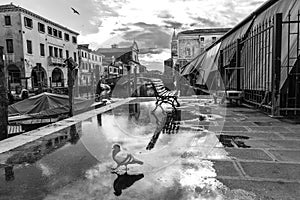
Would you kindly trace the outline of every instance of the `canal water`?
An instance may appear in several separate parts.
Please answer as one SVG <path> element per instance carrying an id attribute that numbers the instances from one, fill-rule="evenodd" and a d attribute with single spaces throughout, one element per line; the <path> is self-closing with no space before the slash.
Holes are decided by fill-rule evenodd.
<path id="1" fill-rule="evenodd" d="M 206 112 L 195 109 L 196 104 L 183 103 L 179 110 L 168 107 L 155 107 L 155 102 L 149 102 L 137 102 L 123 105 L 106 113 L 94 117 L 56 133 L 33 142 L 7 153 L 0 154 L 0 160 L 5 161 L 0 167 L 1 171 L 0 178 L 0 199 L 47 199 L 51 200 L 66 199 L 101 199 L 105 200 L 114 199 L 181 199 L 223 199 L 245 195 L 240 193 L 234 194 L 216 178 L 217 174 L 213 162 L 207 158 L 222 159 L 228 156 L 223 148 L 214 148 L 222 146 L 215 134 L 209 130 L 209 124 L 217 120 L 222 120 L 222 117 L 211 112 Z M 120 145 L 122 152 L 129 153 L 137 159 L 143 161 L 143 165 L 135 164 L 128 165 L 128 172 L 123 165 L 113 171 L 116 164 L 112 157 L 112 147 L 115 143 Z"/>

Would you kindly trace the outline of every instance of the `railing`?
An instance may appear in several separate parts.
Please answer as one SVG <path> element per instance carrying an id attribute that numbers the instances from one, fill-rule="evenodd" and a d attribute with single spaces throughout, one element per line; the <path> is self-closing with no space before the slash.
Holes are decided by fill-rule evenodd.
<path id="1" fill-rule="evenodd" d="M 63 58 L 59 58 L 50 56 L 49 55 L 48 60 L 49 65 L 59 65 L 63 66 L 65 63 L 64 64 L 64 59 Z"/>
<path id="2" fill-rule="evenodd" d="M 7 64 L 14 63 L 15 61 L 15 54 L 5 54 L 5 60 Z"/>

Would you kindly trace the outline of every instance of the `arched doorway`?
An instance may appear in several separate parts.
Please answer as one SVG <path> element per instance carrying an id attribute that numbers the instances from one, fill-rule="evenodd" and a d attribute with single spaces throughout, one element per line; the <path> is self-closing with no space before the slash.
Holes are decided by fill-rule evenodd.
<path id="1" fill-rule="evenodd" d="M 10 65 L 7 67 L 8 77 L 8 86 L 10 90 L 17 90 L 15 89 L 21 87 L 21 72 L 19 68 L 15 65 Z"/>
<path id="2" fill-rule="evenodd" d="M 61 69 L 57 68 L 55 68 L 52 72 L 52 87 L 64 87 L 64 78 L 63 71 Z"/>
<path id="3" fill-rule="evenodd" d="M 39 87 L 44 88 L 42 87 L 47 87 L 47 75 L 45 69 L 41 66 L 35 66 L 32 70 L 31 74 L 32 86 L 33 88 L 37 88 Z"/>

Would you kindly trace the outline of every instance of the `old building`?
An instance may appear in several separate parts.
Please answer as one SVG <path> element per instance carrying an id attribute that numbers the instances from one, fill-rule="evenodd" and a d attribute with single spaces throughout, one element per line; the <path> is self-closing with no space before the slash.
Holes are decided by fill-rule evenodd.
<path id="1" fill-rule="evenodd" d="M 176 63 L 178 63 L 180 68 L 190 61 L 205 50 L 205 48 L 209 46 L 228 31 L 231 29 L 229 28 L 211 28 L 207 29 L 200 29 L 188 30 L 180 32 L 179 32 L 176 37 L 174 32 L 171 45 L 172 57 L 176 57 Z"/>
<path id="2" fill-rule="evenodd" d="M 0 46 L 4 47 L 6 71 L 8 79 L 8 85 L 11 90 L 14 90 L 19 87 L 27 88 L 33 90 L 44 87 L 62 87 L 67 85 L 67 70 L 64 66 L 64 60 L 69 57 L 72 57 L 78 63 L 77 46 L 77 39 L 78 33 L 45 18 L 26 9 L 12 4 L 0 5 Z"/>
<path id="3" fill-rule="evenodd" d="M 94 87 L 96 84 L 100 79 L 100 77 L 104 75 L 104 68 L 102 64 L 103 56 L 90 49 L 89 48 L 89 44 L 79 44 L 78 47 L 79 62 L 78 81 L 79 91 L 80 93 L 84 93 L 88 90 L 90 90 L 90 92 L 94 91 Z"/>
<path id="4" fill-rule="evenodd" d="M 144 71 L 145 67 L 141 66 L 139 62 L 138 53 L 139 55 L 139 49 L 137 43 L 134 41 L 132 45 L 129 47 L 121 48 L 119 47 L 115 44 L 110 47 L 112 48 L 98 48 L 97 53 L 104 55 L 103 62 L 104 70 L 104 77 L 107 78 L 116 78 L 128 73 L 128 69 L 132 74 L 136 69 L 136 73 L 140 73 Z"/>

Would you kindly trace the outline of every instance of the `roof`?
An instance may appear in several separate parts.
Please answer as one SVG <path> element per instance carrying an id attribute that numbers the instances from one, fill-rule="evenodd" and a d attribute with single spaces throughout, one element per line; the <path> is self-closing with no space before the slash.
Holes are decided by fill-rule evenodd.
<path id="1" fill-rule="evenodd" d="M 208 34 L 221 33 L 225 33 L 229 31 L 230 30 L 232 29 L 230 28 L 210 28 L 206 29 L 196 29 L 183 31 L 178 33 L 179 34 Z"/>
<path id="2" fill-rule="evenodd" d="M 130 48 L 100 48 L 96 50 L 96 52 L 101 54 L 105 56 L 106 57 L 112 58 L 110 57 L 114 56 L 116 58 L 118 58 L 127 53 L 132 51 L 132 49 Z"/>
<path id="3" fill-rule="evenodd" d="M 45 22 L 60 28 L 64 30 L 68 31 L 76 35 L 78 35 L 80 34 L 68 28 L 54 22 L 43 17 L 28 10 L 19 6 L 17 6 L 11 3 L 12 4 L 0 5 L 0 12 L 21 12 L 32 16 Z"/>

